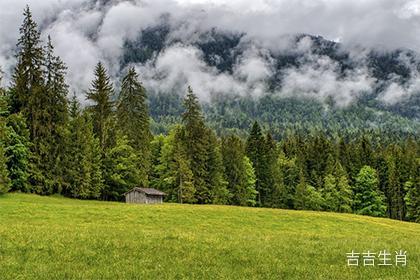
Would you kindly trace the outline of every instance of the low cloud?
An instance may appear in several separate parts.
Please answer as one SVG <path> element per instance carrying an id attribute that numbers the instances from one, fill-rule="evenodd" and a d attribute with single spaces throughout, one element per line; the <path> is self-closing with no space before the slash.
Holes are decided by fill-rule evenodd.
<path id="1" fill-rule="evenodd" d="M 84 102 L 83 92 L 90 86 L 95 64 L 100 60 L 105 63 L 113 79 L 119 79 L 121 58 L 125 41 L 135 39 L 142 30 L 159 22 L 163 14 L 171 27 L 170 40 L 176 39 L 182 43 L 169 46 L 147 63 L 136 65 L 142 76 L 147 87 L 156 91 L 174 92 L 185 91 L 186 84 L 191 84 L 202 100 L 208 100 L 216 93 L 260 96 L 267 91 L 267 81 L 275 71 L 274 63 L 266 52 L 279 53 L 290 50 L 292 34 L 315 34 L 342 43 L 343 49 L 362 62 L 366 55 L 364 51 L 373 48 L 388 50 L 399 48 L 410 48 L 420 52 L 420 37 L 418 33 L 420 22 L 420 7 L 417 0 L 299 0 L 295 1 L 281 0 L 234 0 L 230 1 L 188 0 L 47 0 L 43 1 L 29 0 L 0 0 L 0 6 L 5 8 L 0 10 L 0 65 L 5 73 L 5 83 L 9 82 L 12 68 L 15 63 L 14 50 L 24 7 L 28 2 L 43 33 L 43 38 L 51 34 L 57 52 L 68 65 L 68 83 Z M 312 40 L 308 37 L 300 41 L 293 51 L 301 53 L 306 62 L 300 67 L 290 67 L 282 71 L 282 86 L 276 89 L 278 95 L 312 97 L 322 100 L 332 97 L 339 106 L 347 106 L 365 92 L 372 91 L 375 81 L 363 63 L 354 70 L 341 71 L 339 65 L 327 57 L 313 54 L 311 50 Z M 198 40 L 199 34 L 213 28 L 228 32 L 246 33 L 245 40 L 257 43 L 249 45 L 235 63 L 231 73 L 221 72 L 205 63 L 201 51 L 191 44 Z M 414 68 L 414 74 L 406 85 L 398 84 L 398 77 L 387 86 L 378 99 L 389 104 L 394 104 L 418 91 L 418 71 Z"/>
<path id="2" fill-rule="evenodd" d="M 152 89 L 157 92 L 161 92 L 183 94 L 186 89 L 186 85 L 191 85 L 195 92 L 201 100 L 209 101 L 214 94 L 227 94 L 259 96 L 265 92 L 265 79 L 271 75 L 268 62 L 256 53 L 250 54 L 246 53 L 239 61 L 234 70 L 233 74 L 222 73 L 215 67 L 208 66 L 203 59 L 203 53 L 194 46 L 188 45 L 177 44 L 168 48 L 152 60 L 144 65 L 137 65 L 137 69 L 142 75 L 142 79 L 146 87 Z"/>

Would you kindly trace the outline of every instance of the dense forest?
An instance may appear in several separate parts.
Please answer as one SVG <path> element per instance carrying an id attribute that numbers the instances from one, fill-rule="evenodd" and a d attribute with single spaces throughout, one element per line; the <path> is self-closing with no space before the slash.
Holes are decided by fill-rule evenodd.
<path id="1" fill-rule="evenodd" d="M 168 202 L 208 204 L 219 204 L 344 212 L 420 222 L 420 140 L 416 130 L 394 135 L 388 130 L 374 130 L 355 125 L 340 126 L 346 122 L 345 115 L 326 130 L 320 129 L 324 119 L 320 117 L 320 127 L 305 124 L 305 116 L 300 116 L 293 110 L 302 106 L 297 100 L 279 99 L 268 96 L 255 103 L 251 100 L 222 99 L 217 107 L 202 106 L 190 86 L 182 100 L 174 97 L 177 109 L 167 113 L 167 118 L 149 113 L 149 107 L 164 112 L 169 108 L 156 108 L 158 96 L 148 96 L 134 68 L 128 67 L 117 93 L 104 65 L 100 62 L 96 65 L 95 78 L 85 93 L 90 105 L 82 108 L 75 96 L 69 97 L 69 87 L 66 83 L 66 65 L 54 52 L 54 47 L 51 38 L 43 45 L 39 30 L 28 6 L 24 12 L 24 18 L 17 46 L 17 62 L 10 87 L 1 90 L 0 109 L 0 193 L 13 192 L 26 192 L 44 195 L 58 194 L 81 199 L 122 200 L 124 192 L 136 186 L 149 186 L 164 191 Z M 271 129 L 270 122 L 279 101 L 288 109 L 287 126 L 279 122 Z M 253 122 L 235 113 L 235 108 L 256 109 L 267 113 Z M 362 115 L 363 109 L 354 109 L 347 114 Z M 230 117 L 213 112 L 225 108 Z M 313 111 L 323 112 L 314 105 Z M 396 121 L 395 129 L 402 125 Z M 113 98 L 115 92 L 119 98 Z"/>

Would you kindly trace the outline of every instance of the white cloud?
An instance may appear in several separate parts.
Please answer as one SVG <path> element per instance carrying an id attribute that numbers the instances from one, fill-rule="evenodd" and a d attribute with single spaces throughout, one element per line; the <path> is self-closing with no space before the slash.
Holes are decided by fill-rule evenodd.
<path id="1" fill-rule="evenodd" d="M 232 94 L 243 95 L 247 94 L 256 95 L 261 95 L 264 91 L 264 79 L 269 75 L 267 65 L 258 56 L 250 57 L 246 57 L 243 62 L 238 65 L 233 76 L 222 72 L 221 74 L 215 67 L 208 66 L 202 59 L 202 52 L 193 46 L 188 46 L 177 44 L 167 49 L 156 57 L 154 61 L 150 62 L 145 65 L 137 65 L 138 70 L 141 74 L 145 86 L 159 92 L 183 94 L 185 93 L 187 85 L 191 85 L 195 92 L 201 100 L 208 101 L 213 94 Z M 249 65 L 250 63 L 258 68 L 261 72 L 258 71 Z"/>
<path id="2" fill-rule="evenodd" d="M 362 60 L 365 54 L 359 47 L 389 49 L 404 47 L 420 51 L 420 3 L 416 0 L 231 0 L 130 0 L 111 1 L 104 7 L 93 0 L 0 0 L 0 65 L 5 72 L 5 79 L 10 81 L 10 71 L 14 64 L 13 55 L 24 6 L 29 4 L 37 21 L 43 29 L 43 37 L 51 33 L 57 52 L 69 66 L 68 80 L 73 89 L 80 94 L 89 87 L 94 67 L 98 60 L 104 61 L 114 78 L 118 78 L 119 62 L 124 41 L 135 38 L 141 30 L 155 23 L 162 14 L 170 14 L 168 21 L 173 27 L 171 34 L 172 38 L 182 39 L 184 45 L 179 44 L 167 49 L 146 65 L 138 65 L 146 81 L 146 85 L 162 91 L 174 91 L 185 90 L 185 84 L 191 84 L 203 99 L 208 99 L 212 93 L 228 93 L 262 95 L 265 91 L 265 82 L 273 71 L 273 64 L 262 49 L 266 47 L 278 52 L 290 48 L 290 34 L 305 33 L 323 36 L 332 40 L 339 39 L 352 56 Z M 305 36 L 294 51 L 309 55 L 309 63 L 301 68 L 289 68 L 284 71 L 284 86 L 280 94 L 312 95 L 322 100 L 331 95 L 339 105 L 349 104 L 363 92 L 369 90 L 374 82 L 363 64 L 359 70 L 347 71 L 342 78 L 337 64 L 326 58 L 313 56 L 310 52 L 312 41 Z M 255 40 L 260 45 L 248 48 L 234 66 L 232 75 L 221 73 L 216 69 L 205 64 L 200 51 L 187 43 L 197 40 L 199 32 L 213 27 L 222 30 L 247 33 L 247 39 Z M 384 102 L 395 102 L 416 91 L 418 76 L 413 76 L 409 86 L 401 87 L 391 84 L 381 97 Z"/>
<path id="3" fill-rule="evenodd" d="M 372 90 L 375 80 L 369 74 L 366 68 L 361 67 L 354 70 L 347 70 L 341 75 L 338 64 L 325 56 L 319 56 L 311 54 L 304 58 L 310 61 L 299 68 L 295 67 L 289 68 L 284 71 L 283 84 L 281 91 L 281 95 L 288 96 L 314 98 L 321 101 L 326 101 L 327 98 L 332 98 L 338 106 L 347 106 L 362 94 Z"/>

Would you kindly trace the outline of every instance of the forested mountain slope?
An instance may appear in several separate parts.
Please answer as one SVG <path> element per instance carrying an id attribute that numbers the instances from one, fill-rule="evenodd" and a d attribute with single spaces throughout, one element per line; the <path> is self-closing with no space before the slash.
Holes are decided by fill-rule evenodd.
<path id="1" fill-rule="evenodd" d="M 401 49 L 384 51 L 360 48 L 357 52 L 346 48 L 339 43 L 327 40 L 322 37 L 302 34 L 279 39 L 278 43 L 287 44 L 276 48 L 266 46 L 242 33 L 231 33 L 214 29 L 204 32 L 196 32 L 191 38 L 177 38 L 177 27 L 167 24 L 163 18 L 161 23 L 143 30 L 135 40 L 127 40 L 124 46 L 124 54 L 121 61 L 121 69 L 132 63 L 137 64 L 149 94 L 151 115 L 161 125 L 154 130 L 158 132 L 167 131 L 161 122 L 172 124 L 182 110 L 182 81 L 191 79 L 187 75 L 197 75 L 198 82 L 211 85 L 202 87 L 208 92 L 196 91 L 204 104 L 208 121 L 219 131 L 247 129 L 255 118 L 271 128 L 276 136 L 281 136 L 288 130 L 302 130 L 320 129 L 330 132 L 345 131 L 352 133 L 358 130 L 379 130 L 400 134 L 419 133 L 420 95 L 417 89 L 419 64 L 418 54 L 411 50 Z M 168 53 L 175 49 L 184 60 L 193 60 L 199 58 L 201 64 L 189 72 L 179 65 L 178 81 L 173 81 L 173 69 L 162 66 Z M 257 73 L 251 78 L 249 72 L 244 76 L 242 72 L 244 67 L 254 67 L 255 71 L 261 70 L 266 74 Z M 187 49 L 193 52 L 193 56 L 182 56 L 182 51 Z M 155 83 L 162 83 L 166 86 L 154 87 Z M 222 84 L 219 88 L 213 86 L 213 82 Z M 224 86 L 226 79 L 232 84 Z"/>

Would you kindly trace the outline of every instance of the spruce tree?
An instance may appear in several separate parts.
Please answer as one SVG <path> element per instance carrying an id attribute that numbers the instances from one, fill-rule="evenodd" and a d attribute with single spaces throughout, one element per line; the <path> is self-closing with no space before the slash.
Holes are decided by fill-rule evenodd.
<path id="1" fill-rule="evenodd" d="M 264 173 L 266 172 L 265 167 L 266 167 L 265 156 L 266 143 L 260 127 L 258 122 L 254 122 L 249 136 L 247 140 L 246 147 L 246 153 L 247 157 L 251 160 L 253 167 L 255 171 L 256 179 L 256 191 L 258 192 L 257 199 L 257 205 L 260 206 L 264 205 L 266 201 L 267 191 L 268 193 L 267 187 L 264 183 Z"/>
<path id="2" fill-rule="evenodd" d="M 7 159 L 5 155 L 4 143 L 0 143 L 0 195 L 6 193 L 10 190 L 11 181 L 10 180 L 8 171 L 6 163 L 7 163 Z"/>
<path id="3" fill-rule="evenodd" d="M 98 139 L 94 136 L 92 118 L 87 112 L 81 112 L 80 108 L 75 96 L 74 96 L 70 105 L 71 110 L 68 141 L 66 147 L 66 152 L 67 156 L 65 161 L 66 171 L 64 174 L 65 181 L 69 184 L 64 193 L 70 196 L 83 199 L 94 198 L 98 198 L 102 192 L 103 186 L 102 164 L 101 159 L 101 152 Z"/>
<path id="4" fill-rule="evenodd" d="M 172 168 L 174 168 L 175 173 L 175 177 L 177 197 L 177 202 L 182 203 L 193 203 L 197 201 L 195 197 L 196 190 L 193 183 L 193 174 L 191 170 L 191 164 L 188 159 L 186 149 L 182 140 L 184 138 L 185 130 L 181 128 L 175 130 L 175 137 L 173 145 L 173 159 L 174 159 Z"/>
<path id="5" fill-rule="evenodd" d="M 57 193 L 61 193 L 64 183 L 62 179 L 65 166 L 63 163 L 65 145 L 64 134 L 68 119 L 68 104 L 67 100 L 68 86 L 65 81 L 66 67 L 60 58 L 54 54 L 54 48 L 49 36 L 45 50 L 45 54 L 44 67 L 45 65 L 44 78 L 45 83 L 43 93 L 39 95 L 36 101 L 30 104 L 38 106 L 36 112 L 36 127 L 32 129 L 33 155 L 33 159 L 40 176 L 31 176 L 31 180 L 32 184 L 41 186 L 42 193 L 46 194 Z"/>
<path id="6" fill-rule="evenodd" d="M 336 180 L 337 186 L 339 193 L 339 206 L 337 210 L 339 212 L 343 212 L 348 213 L 352 211 L 353 199 L 353 194 L 349 181 L 347 174 L 342 166 L 338 161 L 336 165 L 334 173 Z"/>
<path id="7" fill-rule="evenodd" d="M 278 156 L 277 145 L 271 133 L 267 133 L 265 137 L 263 153 L 262 171 L 262 176 L 261 180 L 262 184 L 261 191 L 264 191 L 264 195 L 263 206 L 270 207 L 278 207 L 278 193 L 275 191 L 282 187 L 281 184 L 281 173 L 279 169 L 278 162 Z"/>
<path id="8" fill-rule="evenodd" d="M 29 138 L 29 131 L 26 124 L 25 119 L 21 113 L 17 114 L 13 114 L 7 117 L 7 121 L 6 132 L 7 134 L 5 151 L 7 159 L 7 164 L 11 181 L 11 191 L 29 192 L 33 190 L 28 181 L 31 172 L 31 168 L 34 165 L 30 163 L 30 159 L 33 157 L 30 149 L 32 145 Z"/>
<path id="9" fill-rule="evenodd" d="M 220 145 L 218 140 L 214 132 L 209 129 L 207 137 L 208 141 L 207 145 L 208 153 L 206 165 L 207 174 L 206 178 L 206 182 L 210 191 L 210 197 L 211 203 L 216 204 L 227 204 L 231 195 L 227 187 L 228 183 L 226 180 L 224 172 L 223 160 L 222 155 L 220 149 Z"/>
<path id="10" fill-rule="evenodd" d="M 405 208 L 404 197 L 405 195 L 404 190 L 404 186 L 405 180 L 402 179 L 404 170 L 401 168 L 404 163 L 405 159 L 402 152 L 401 148 L 394 144 L 387 148 L 385 159 L 386 175 L 384 179 L 384 189 L 388 204 L 387 211 L 388 209 L 388 216 L 393 219 L 397 219 L 402 220 L 405 216 Z M 406 179 L 408 179 L 409 175 Z"/>
<path id="11" fill-rule="evenodd" d="M 249 206 L 254 206 L 256 202 L 256 197 L 257 193 L 255 189 L 255 180 L 256 182 L 255 173 L 252 164 L 248 157 L 245 157 L 244 146 L 240 138 L 234 135 L 231 135 L 222 139 L 222 151 L 224 168 L 228 185 L 228 189 L 231 194 L 230 203 L 234 205 Z"/>
<path id="12" fill-rule="evenodd" d="M 105 186 L 103 190 L 103 198 L 106 200 L 114 200 L 121 201 L 123 198 L 123 194 L 128 191 L 137 186 L 139 181 L 141 180 L 141 175 L 137 163 L 139 160 L 134 148 L 129 145 L 129 142 L 126 136 L 119 136 L 117 139 L 116 145 L 106 151 L 104 162 L 104 176 Z"/>
<path id="13" fill-rule="evenodd" d="M 7 160 L 5 148 L 7 135 L 6 126 L 4 115 L 7 110 L 7 103 L 4 98 L 4 93 L 1 87 L 1 78 L 2 80 L 1 72 L 0 68 L 0 194 L 8 192 L 10 188 L 11 183 L 10 181 L 9 174 L 7 166 Z"/>
<path id="14" fill-rule="evenodd" d="M 256 178 L 255 174 L 254 169 L 250 160 L 247 156 L 244 156 L 242 162 L 243 162 L 244 170 L 244 180 L 243 184 L 240 189 L 240 192 L 237 193 L 237 200 L 239 203 L 239 205 L 248 206 L 255 206 L 256 204 L 256 198 L 258 193 L 257 192 L 255 188 Z"/>
<path id="15" fill-rule="evenodd" d="M 324 201 L 320 193 L 312 186 L 307 183 L 304 174 L 301 170 L 300 175 L 299 183 L 296 187 L 294 198 L 294 208 L 298 210 L 321 210 L 321 208 L 324 203 Z"/>
<path id="16" fill-rule="evenodd" d="M 337 212 L 351 212 L 352 202 L 352 192 L 350 186 L 349 186 L 347 177 L 340 163 L 339 162 L 335 162 L 325 177 L 324 184 L 321 193 L 323 197 L 324 201 L 324 209 L 327 210 Z"/>
<path id="17" fill-rule="evenodd" d="M 144 186 L 148 186 L 148 174 L 150 166 L 150 144 L 152 137 L 150 130 L 148 106 L 146 102 L 147 100 L 146 91 L 139 81 L 139 78 L 134 68 L 130 68 L 127 74 L 123 79 L 117 107 L 117 112 L 118 126 L 117 126 L 123 135 L 127 136 L 129 143 L 135 150 L 138 155 L 138 168 L 141 175 L 139 184 L 140 183 Z"/>
<path id="18" fill-rule="evenodd" d="M 17 64 L 14 71 L 12 84 L 10 92 L 11 100 L 11 113 L 17 113 L 21 112 L 25 118 L 28 125 L 30 139 L 32 143 L 31 147 L 32 155 L 30 159 L 31 169 L 29 180 L 33 186 L 32 190 L 37 193 L 48 194 L 61 191 L 62 186 L 60 164 L 63 148 L 63 129 L 67 119 L 67 86 L 65 82 L 65 73 L 66 67 L 59 57 L 54 55 L 54 50 L 50 38 L 45 49 L 41 46 L 40 33 L 29 8 L 27 6 L 24 12 L 24 20 L 20 30 L 21 36 L 18 41 L 17 48 Z"/>
<path id="19" fill-rule="evenodd" d="M 354 190 L 355 195 L 354 202 L 354 209 L 357 214 L 376 216 L 384 216 L 386 212 L 386 207 L 384 203 L 384 199 L 383 195 L 379 189 L 378 184 L 378 179 L 376 170 L 369 166 L 364 166 L 360 171 L 356 179 Z"/>
<path id="20" fill-rule="evenodd" d="M 36 23 L 33 19 L 29 6 L 26 6 L 23 14 L 24 20 L 20 28 L 20 37 L 17 44 L 17 64 L 14 70 L 11 88 L 11 113 L 23 112 L 28 121 L 31 133 L 33 133 L 35 118 L 35 110 L 40 110 L 40 108 L 34 108 L 31 103 L 43 92 L 43 71 L 44 51 L 41 44 L 40 33 Z"/>
<path id="21" fill-rule="evenodd" d="M 150 160 L 151 166 L 149 170 L 149 176 L 148 174 L 149 181 L 149 185 L 153 188 L 159 189 L 159 174 L 158 169 L 159 161 L 164 143 L 165 141 L 165 136 L 161 134 L 154 136 L 152 141 L 151 142 L 150 146 L 151 152 L 151 158 Z"/>
<path id="22" fill-rule="evenodd" d="M 113 103 L 111 99 L 114 91 L 112 84 L 105 68 L 101 62 L 99 62 L 96 67 L 94 72 L 95 78 L 92 83 L 90 89 L 86 95 L 88 100 L 94 104 L 89 107 L 91 111 L 93 116 L 94 128 L 94 134 L 98 137 L 100 144 L 101 149 L 105 152 L 107 145 L 106 141 L 108 136 L 110 123 L 111 121 L 110 119 L 113 113 Z"/>
<path id="23" fill-rule="evenodd" d="M 193 175 L 193 182 L 196 192 L 196 196 L 197 202 L 201 204 L 206 203 L 211 203 L 211 196 L 212 196 L 210 187 L 206 181 L 208 174 L 207 163 L 209 158 L 208 149 L 208 133 L 197 97 L 192 91 L 191 87 L 188 87 L 188 91 L 184 101 L 184 106 L 185 110 L 182 116 L 183 124 L 185 128 L 185 133 L 183 141 L 185 143 L 187 156 L 190 162 Z"/>
<path id="24" fill-rule="evenodd" d="M 285 152 L 280 152 L 279 156 L 277 160 L 277 166 L 279 174 L 277 184 L 276 182 L 277 186 L 274 190 L 273 196 L 275 199 L 276 207 L 292 209 L 294 204 L 293 201 L 294 192 L 296 187 L 299 183 L 299 177 L 300 171 L 298 166 L 296 157 L 289 158 L 283 153 Z"/>
<path id="25" fill-rule="evenodd" d="M 185 136 L 185 128 L 178 126 L 171 130 L 168 136 L 164 139 L 164 143 L 161 149 L 159 161 L 158 165 L 155 168 L 158 179 L 153 184 L 165 192 L 168 195 L 165 197 L 166 201 L 184 203 L 193 203 L 197 201 L 195 195 L 196 191 L 193 183 L 194 181 L 193 175 L 187 153 L 187 149 L 183 140 Z"/>
<path id="26" fill-rule="evenodd" d="M 415 169 L 412 175 L 410 180 L 405 183 L 406 194 L 404 199 L 407 206 L 406 218 L 411 221 L 420 222 L 420 158 L 417 158 L 415 164 Z"/>

